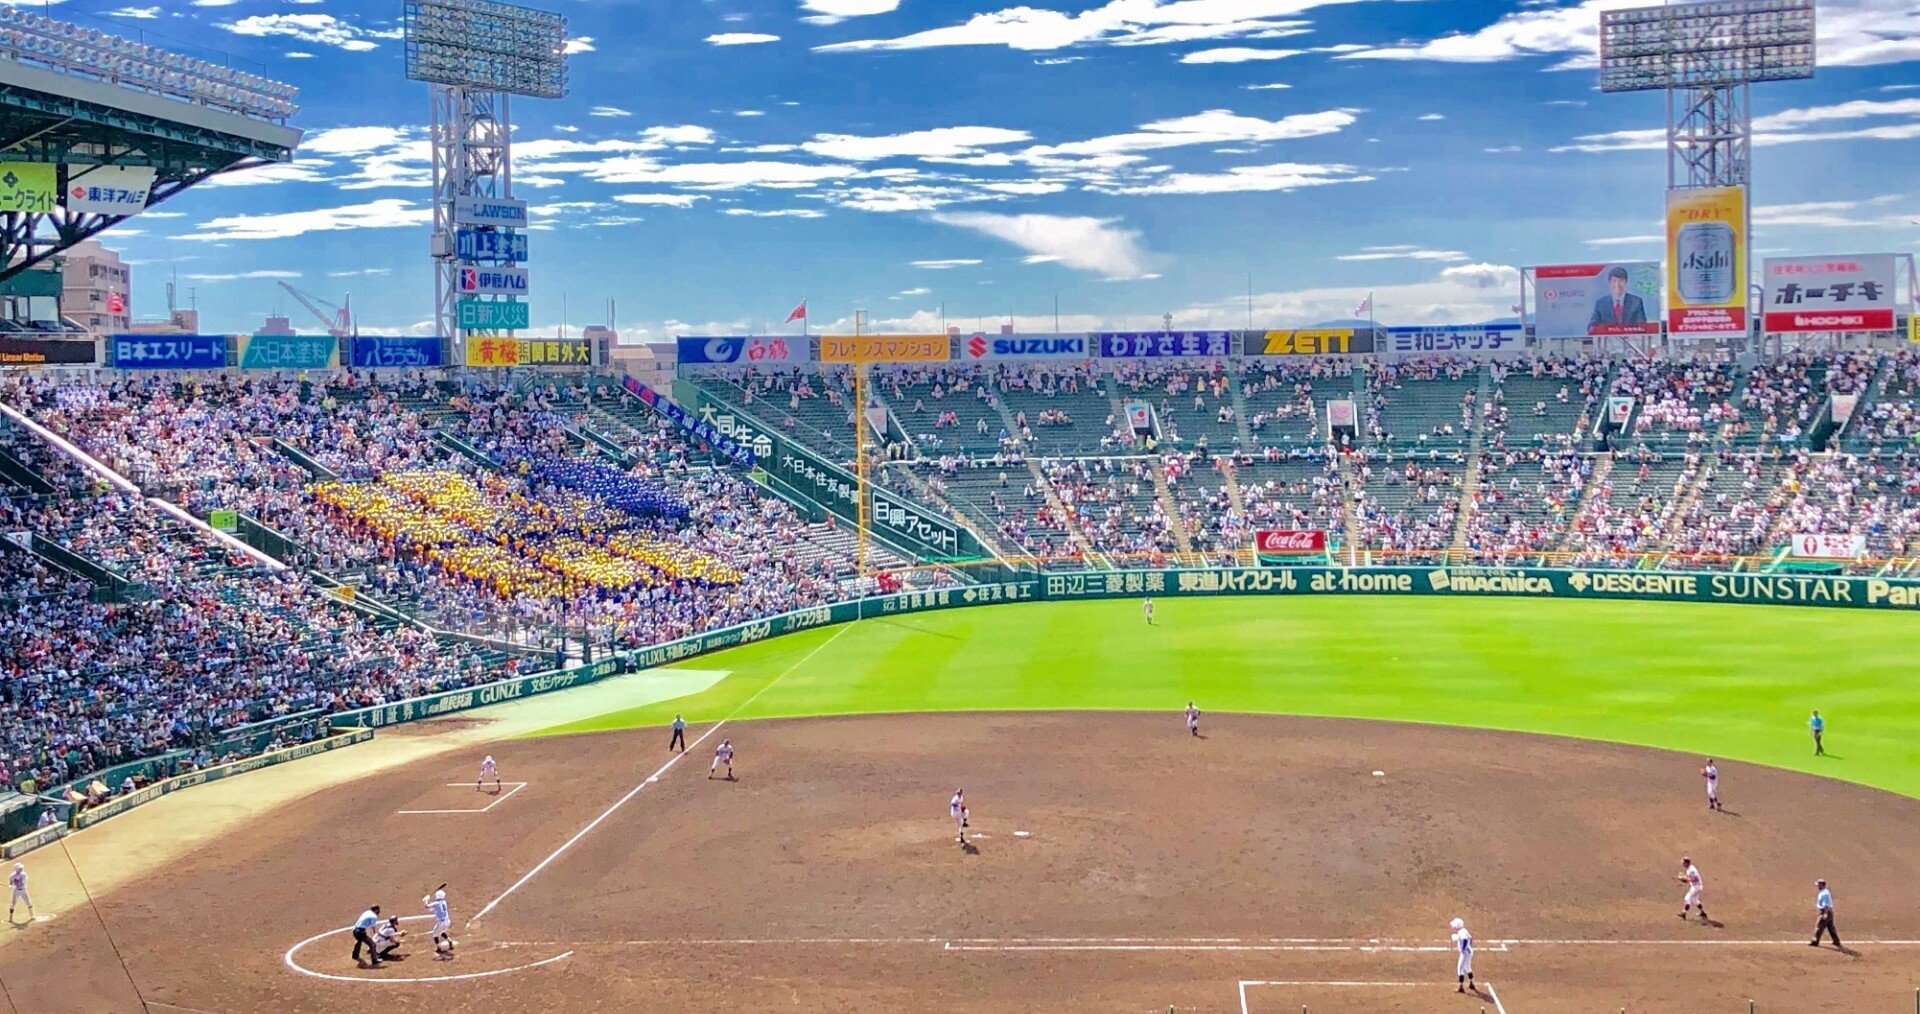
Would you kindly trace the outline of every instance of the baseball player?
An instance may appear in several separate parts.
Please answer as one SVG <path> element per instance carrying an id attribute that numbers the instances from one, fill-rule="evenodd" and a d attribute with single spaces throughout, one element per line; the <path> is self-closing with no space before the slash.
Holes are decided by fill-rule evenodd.
<path id="1" fill-rule="evenodd" d="M 33 907 L 27 887 L 28 877 L 23 864 L 16 862 L 8 878 L 8 882 L 11 888 L 11 898 L 9 908 L 9 923 L 13 922 L 16 905 L 24 903 L 28 911 L 30 921 L 35 918 Z"/>
<path id="2" fill-rule="evenodd" d="M 481 763 L 479 775 L 476 781 L 476 792 L 481 789 L 482 783 L 489 780 L 495 783 L 497 794 L 502 786 L 498 774 L 497 764 L 491 755 L 487 755 Z"/>
<path id="3" fill-rule="evenodd" d="M 1674 879 L 1688 885 L 1679 917 L 1683 920 L 1687 918 L 1690 910 L 1697 907 L 1702 922 L 1710 921 L 1704 909 L 1704 883 L 1699 871 L 1689 858 L 1683 857 L 1681 861 L 1683 872 Z"/>
<path id="4" fill-rule="evenodd" d="M 735 780 L 732 767 L 732 761 L 734 753 L 730 740 L 723 740 L 716 749 L 713 761 L 710 765 L 709 779 L 713 778 L 715 773 L 723 763 L 726 768 L 725 780 Z"/>
<path id="5" fill-rule="evenodd" d="M 1143 608 L 1145 621 L 1147 625 L 1154 625 L 1154 605 L 1153 601 L 1150 597 L 1143 600 Z"/>
<path id="6" fill-rule="evenodd" d="M 1472 964 L 1473 949 L 1471 934 L 1461 918 L 1454 918 L 1450 924 L 1453 947 L 1457 954 L 1456 966 L 1457 992 L 1464 993 L 1471 990 L 1477 993 L 1477 987 L 1474 983 Z"/>
<path id="7" fill-rule="evenodd" d="M 377 925 L 373 935 L 373 946 L 375 953 L 375 961 L 388 960 L 398 949 L 403 931 L 398 927 L 399 917 L 393 916 Z"/>
<path id="8" fill-rule="evenodd" d="M 686 723 L 681 715 L 676 714 L 671 726 L 672 732 L 669 748 L 670 753 L 677 747 L 683 754 L 686 750 L 685 735 Z"/>
<path id="9" fill-rule="evenodd" d="M 1191 736 L 1198 737 L 1198 727 L 1200 712 L 1191 700 L 1186 708 L 1186 723 Z"/>
<path id="10" fill-rule="evenodd" d="M 1718 811 L 1722 809 L 1718 796 L 1717 788 L 1718 780 L 1718 771 L 1713 758 L 1708 758 L 1705 765 L 1701 770 L 1701 775 L 1705 781 L 1708 804 L 1710 809 Z"/>
<path id="11" fill-rule="evenodd" d="M 965 844 L 965 831 L 968 826 L 968 808 L 964 798 L 964 789 L 957 789 L 950 800 L 950 814 L 956 825 L 956 841 Z"/>
<path id="12" fill-rule="evenodd" d="M 373 940 L 372 933 L 380 922 L 380 906 L 372 905 L 359 916 L 353 925 L 352 934 L 355 942 L 351 958 L 357 963 L 361 961 L 360 954 L 362 947 L 366 948 L 371 959 L 370 967 L 378 967 L 380 960 L 379 952 Z"/>
<path id="13" fill-rule="evenodd" d="M 1815 935 L 1808 946 L 1818 947 L 1823 933 L 1831 936 L 1834 947 L 1844 950 L 1834 924 L 1833 902 L 1831 893 L 1824 878 L 1816 881 L 1816 905 L 1818 916 Z"/>
<path id="14" fill-rule="evenodd" d="M 422 901 L 423 905 L 434 920 L 430 938 L 434 945 L 436 958 L 451 958 L 455 944 L 450 935 L 450 916 L 445 890 L 446 884 L 442 885 L 429 895 L 423 897 Z"/>

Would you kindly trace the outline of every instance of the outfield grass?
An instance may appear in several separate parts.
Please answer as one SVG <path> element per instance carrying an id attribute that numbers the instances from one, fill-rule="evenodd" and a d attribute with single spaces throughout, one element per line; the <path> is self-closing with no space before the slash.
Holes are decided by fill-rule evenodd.
<path id="1" fill-rule="evenodd" d="M 1305 598 L 1169 598 L 1158 601 L 1158 626 L 1146 627 L 1137 600 L 1023 604 L 927 612 L 809 631 L 689 660 L 687 667 L 731 670 L 731 675 L 704 693 L 542 730 L 537 736 L 664 724 L 681 711 L 689 722 L 860 713 L 971 710 L 1119 709 L 1165 711 L 1173 729 L 1188 699 L 1207 712 L 1253 712 L 1400 720 L 1556 734 L 1666 748 L 1813 772 L 1920 797 L 1920 679 L 1914 646 L 1920 620 L 1900 613 L 1747 605 L 1329 596 Z M 1815 707 L 1826 717 L 1829 757 L 1814 758 L 1806 722 Z"/>

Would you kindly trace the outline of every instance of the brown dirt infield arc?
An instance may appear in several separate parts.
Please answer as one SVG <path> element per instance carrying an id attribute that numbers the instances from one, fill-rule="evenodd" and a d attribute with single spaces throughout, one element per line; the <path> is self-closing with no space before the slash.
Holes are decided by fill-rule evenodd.
<path id="1" fill-rule="evenodd" d="M 1008 1010 L 1326 1012 L 1495 1010 L 1493 998 L 1454 995 L 1446 921 L 1464 916 L 1481 944 L 1476 966 L 1507 1012 L 1576 1011 L 1759 1011 L 1910 1011 L 1919 980 L 1920 801 L 1779 770 L 1723 764 L 1727 814 L 1704 807 L 1696 757 L 1565 739 L 1386 723 L 1217 715 L 1193 741 L 1177 715 L 1050 713 L 872 717 L 731 723 L 741 780 L 706 780 L 713 739 L 647 784 L 666 757 L 664 733 L 649 731 L 510 741 L 445 754 L 307 796 L 146 877 L 95 899 L 103 922 L 85 907 L 19 931 L 0 953 L 7 998 L 18 1011 L 138 1010 L 106 930 L 153 1010 Z M 437 962 L 418 939 L 409 958 L 372 971 L 355 967 L 344 933 L 294 945 L 347 923 L 369 902 L 414 917 L 424 889 L 450 880 L 459 957 Z M 399 814 L 400 810 L 484 807 L 494 799 L 457 788 L 489 750 L 524 788 L 484 813 Z M 1807 948 L 1815 877 L 1832 880 L 1851 954 Z M 1676 920 L 1680 855 L 1702 867 L 1715 926 Z M 945 800 L 963 785 L 973 806 L 975 837 L 966 851 L 954 845 Z M 516 881 L 520 885 L 474 926 L 460 927 Z M 646 786 L 581 836 L 579 831 L 640 784 Z"/>

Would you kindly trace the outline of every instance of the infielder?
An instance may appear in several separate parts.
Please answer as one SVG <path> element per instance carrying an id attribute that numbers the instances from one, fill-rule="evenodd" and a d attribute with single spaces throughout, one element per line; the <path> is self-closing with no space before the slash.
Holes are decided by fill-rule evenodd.
<path id="1" fill-rule="evenodd" d="M 434 920 L 430 938 L 433 942 L 436 958 L 451 958 L 455 944 L 450 935 L 450 915 L 443 884 L 432 893 L 422 898 L 423 905 Z"/>
<path id="2" fill-rule="evenodd" d="M 1461 918 L 1454 918 L 1449 925 L 1452 931 L 1451 937 L 1457 956 L 1456 964 L 1457 992 L 1464 993 L 1471 989 L 1477 993 L 1477 988 L 1473 979 L 1472 958 L 1473 954 L 1471 934 Z"/>
<path id="3" fill-rule="evenodd" d="M 1722 809 L 1717 793 L 1718 773 L 1717 766 L 1712 758 L 1708 758 L 1705 765 L 1701 770 L 1701 775 L 1705 781 L 1707 797 L 1709 808 L 1716 811 Z"/>
<path id="4" fill-rule="evenodd" d="M 723 763 L 726 768 L 725 780 L 735 780 L 732 765 L 734 750 L 729 740 L 723 740 L 716 748 L 714 758 L 710 765 L 709 780 L 713 778 L 715 773 Z"/>
<path id="5" fill-rule="evenodd" d="M 8 878 L 8 882 L 11 888 L 11 898 L 9 908 L 9 923 L 13 922 L 16 905 L 24 903 L 28 910 L 30 922 L 35 918 L 34 912 L 27 886 L 28 877 L 23 864 L 16 862 Z"/>
<path id="6" fill-rule="evenodd" d="M 1191 736 L 1198 737 L 1198 726 L 1200 713 L 1194 703 L 1190 701 L 1186 708 L 1186 723 Z"/>
<path id="7" fill-rule="evenodd" d="M 1683 902 L 1683 909 L 1678 915 L 1683 921 L 1687 918 L 1690 910 L 1697 907 L 1702 922 L 1710 920 L 1704 908 L 1704 883 L 1699 871 L 1689 858 L 1684 857 L 1681 861 L 1683 872 L 1674 879 L 1688 885 Z"/>
<path id="8" fill-rule="evenodd" d="M 1823 933 L 1830 936 L 1835 947 L 1844 950 L 1834 924 L 1833 902 L 1831 893 L 1824 878 L 1816 881 L 1816 903 L 1818 918 L 1815 935 L 1808 946 L 1819 946 Z"/>
<path id="9" fill-rule="evenodd" d="M 498 773 L 497 764 L 491 755 L 487 755 L 481 763 L 480 767 L 479 776 L 476 781 L 476 791 L 480 790 L 483 783 L 488 780 L 494 781 L 497 794 L 500 790 L 501 784 Z"/>
<path id="10" fill-rule="evenodd" d="M 686 723 L 681 715 L 676 714 L 671 726 L 672 732 L 669 748 L 670 753 L 677 747 L 683 754 L 686 750 L 685 735 Z"/>
<path id="11" fill-rule="evenodd" d="M 956 825 L 956 841 L 965 844 L 965 831 L 968 826 L 968 808 L 965 801 L 963 789 L 957 789 L 950 800 L 950 814 Z"/>

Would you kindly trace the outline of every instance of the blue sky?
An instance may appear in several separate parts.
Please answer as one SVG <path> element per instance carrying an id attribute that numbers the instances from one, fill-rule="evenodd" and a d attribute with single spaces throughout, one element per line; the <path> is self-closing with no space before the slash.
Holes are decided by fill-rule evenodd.
<path id="1" fill-rule="evenodd" d="M 599 323 L 612 297 L 625 341 L 773 327 L 804 297 L 818 332 L 843 327 L 857 306 L 888 330 L 936 330 L 941 322 L 1051 330 L 1056 295 L 1064 329 L 1154 326 L 1169 312 L 1179 327 L 1243 327 L 1250 274 L 1256 324 L 1295 324 L 1348 315 L 1369 290 L 1387 323 L 1467 322 L 1502 316 L 1517 296 L 1517 265 L 1660 257 L 1662 96 L 1598 94 L 1592 69 L 1597 11 L 1637 3 L 1437 0 L 709 0 L 552 0 L 570 20 L 572 96 L 562 101 L 515 99 L 516 194 L 535 205 L 531 257 L 535 329 L 571 324 Z M 126 5 L 70 0 L 48 14 L 113 18 L 123 29 L 232 53 L 299 87 L 305 141 L 294 163 L 204 185 L 102 238 L 135 262 L 134 312 L 158 317 L 169 271 L 194 290 L 205 330 L 250 330 L 275 309 L 301 317 L 274 279 L 335 299 L 349 290 L 365 331 L 421 334 L 429 313 L 427 87 L 404 79 L 396 0 L 208 0 Z M 1832 0 L 1821 4 L 1820 70 L 1814 80 L 1755 88 L 1757 248 L 1780 252 L 1912 251 L 1920 242 L 1920 7 L 1908 0 Z"/>

